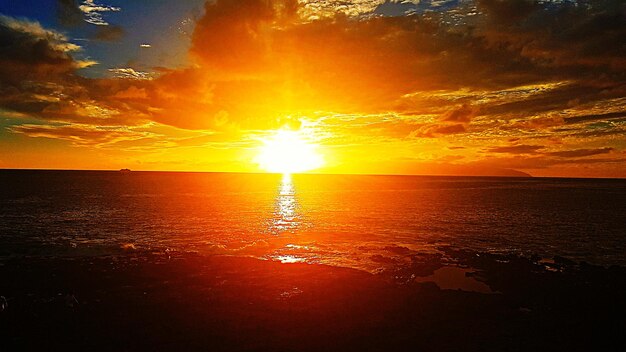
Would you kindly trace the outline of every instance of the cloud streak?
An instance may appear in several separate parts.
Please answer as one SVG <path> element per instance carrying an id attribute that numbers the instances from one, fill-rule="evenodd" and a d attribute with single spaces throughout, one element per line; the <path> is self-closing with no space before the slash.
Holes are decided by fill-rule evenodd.
<path id="1" fill-rule="evenodd" d="M 81 5 L 77 8 L 84 14 L 85 18 L 84 17 L 85 22 L 95 25 L 102 26 L 106 26 L 110 24 L 104 20 L 103 14 L 109 12 L 117 12 L 121 11 L 121 8 L 107 5 L 98 4 L 93 0 L 84 0 Z"/>

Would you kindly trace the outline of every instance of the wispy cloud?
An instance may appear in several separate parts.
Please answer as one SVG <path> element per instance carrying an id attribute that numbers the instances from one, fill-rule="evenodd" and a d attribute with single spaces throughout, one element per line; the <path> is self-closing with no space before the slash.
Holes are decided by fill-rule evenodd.
<path id="1" fill-rule="evenodd" d="M 97 4 L 92 0 L 85 0 L 78 7 L 84 14 L 85 16 L 84 20 L 88 23 L 96 25 L 105 26 L 110 24 L 104 20 L 104 13 L 111 12 L 117 12 L 121 11 L 121 8 L 107 5 Z"/>
<path id="2" fill-rule="evenodd" d="M 554 152 L 546 153 L 548 155 L 565 158 L 574 158 L 585 157 L 609 153 L 615 150 L 614 148 L 610 147 L 603 147 L 605 148 L 589 149 L 583 149 L 569 150 Z"/>
<path id="3" fill-rule="evenodd" d="M 112 68 L 107 71 L 112 73 L 115 77 L 122 78 L 141 80 L 152 79 L 152 74 L 148 73 L 149 72 L 138 71 L 132 68 Z"/>

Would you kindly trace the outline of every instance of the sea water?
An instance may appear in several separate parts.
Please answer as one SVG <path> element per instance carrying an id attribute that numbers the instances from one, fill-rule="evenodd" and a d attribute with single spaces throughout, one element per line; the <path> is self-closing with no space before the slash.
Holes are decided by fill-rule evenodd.
<path id="1" fill-rule="evenodd" d="M 240 174 L 226 173 L 0 170 L 0 258 L 27 256 L 80 256 L 115 255 L 129 251 L 188 252 L 249 256 L 286 262 L 320 263 L 374 270 L 382 265 L 401 264 L 404 258 L 417 254 L 438 253 L 448 249 L 547 257 L 559 256 L 600 265 L 626 265 L 626 180 L 594 179 L 403 176 Z"/>

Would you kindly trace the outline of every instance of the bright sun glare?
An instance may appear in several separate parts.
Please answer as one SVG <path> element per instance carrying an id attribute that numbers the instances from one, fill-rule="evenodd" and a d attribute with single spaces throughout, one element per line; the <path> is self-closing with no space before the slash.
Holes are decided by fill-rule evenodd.
<path id="1" fill-rule="evenodd" d="M 300 131 L 278 130 L 271 136 L 263 141 L 259 154 L 256 160 L 260 167 L 266 171 L 286 174 L 309 171 L 317 168 L 323 165 L 323 160 L 316 150 L 317 146 L 308 142 L 306 137 Z"/>

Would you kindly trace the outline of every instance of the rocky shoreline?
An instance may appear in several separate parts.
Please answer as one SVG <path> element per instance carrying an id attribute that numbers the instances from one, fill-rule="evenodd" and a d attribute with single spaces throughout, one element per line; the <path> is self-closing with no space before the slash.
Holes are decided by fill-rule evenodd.
<path id="1" fill-rule="evenodd" d="M 626 268 L 594 266 L 561 258 L 547 260 L 449 250 L 444 257 L 436 255 L 413 256 L 409 266 L 373 274 L 353 269 L 303 263 L 287 264 L 247 257 L 207 256 L 190 253 L 131 253 L 115 256 L 72 258 L 14 258 L 0 264 L 0 294 L 6 298 L 6 306 L 0 314 L 3 351 L 39 350 L 122 351 L 143 350 L 280 351 L 581 351 L 589 350 L 620 351 L 626 350 Z M 478 292 L 468 289 L 444 289 L 445 282 L 476 281 L 491 291 Z"/>

